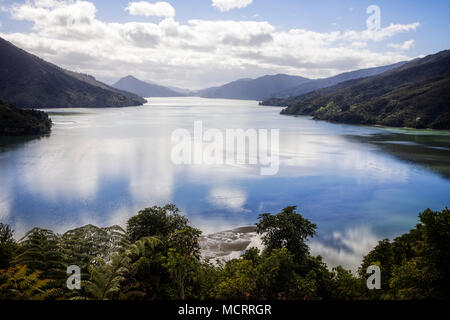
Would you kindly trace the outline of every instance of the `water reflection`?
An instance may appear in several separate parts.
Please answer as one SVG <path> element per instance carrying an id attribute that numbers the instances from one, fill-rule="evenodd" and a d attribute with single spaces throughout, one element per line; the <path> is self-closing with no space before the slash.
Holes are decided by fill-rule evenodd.
<path id="1" fill-rule="evenodd" d="M 447 178 L 450 178 L 450 133 L 443 131 L 436 133 L 435 132 L 412 130 L 400 130 L 389 129 L 383 134 L 364 136 L 348 136 L 348 138 L 361 143 L 367 143 L 375 146 L 383 152 L 386 152 L 401 160 L 406 161 L 412 164 L 417 164 L 425 167 Z"/>
<path id="2" fill-rule="evenodd" d="M 107 109 L 52 110 L 53 131 L 50 137 L 33 141 L 0 151 L 0 221 L 11 223 L 16 228 L 18 237 L 33 226 L 50 228 L 60 232 L 89 223 L 104 226 L 115 224 L 124 226 L 128 218 L 141 209 L 157 204 L 176 203 L 194 224 L 207 233 L 221 231 L 254 224 L 259 214 L 265 212 L 277 212 L 287 205 L 300 205 L 299 211 L 319 226 L 319 238 L 311 244 L 315 253 L 329 256 L 328 261 L 352 263 L 380 238 L 392 237 L 409 230 L 417 222 L 417 213 L 428 207 L 438 210 L 447 205 L 450 194 L 450 181 L 442 169 L 440 176 L 425 168 L 431 161 L 434 167 L 448 167 L 450 135 L 438 133 L 427 137 L 413 137 L 407 133 L 379 128 L 339 125 L 313 121 L 306 117 L 288 117 L 279 115 L 279 108 L 257 106 L 257 102 L 201 99 L 197 98 L 172 98 L 168 99 L 151 99 L 150 103 L 139 108 Z M 171 132 L 180 128 L 191 130 L 195 120 L 202 120 L 205 128 L 230 129 L 280 129 L 280 170 L 276 176 L 261 176 L 258 166 L 200 165 L 176 166 L 171 163 Z"/>
<path id="3" fill-rule="evenodd" d="M 363 257 L 375 247 L 380 239 L 380 236 L 374 234 L 370 227 L 365 226 L 361 227 L 347 229 L 342 232 L 334 232 L 330 235 L 326 236 L 324 240 L 312 240 L 309 245 L 311 249 L 311 254 L 322 256 L 327 264 L 330 268 L 341 266 L 349 270 L 356 272 L 361 263 Z"/>

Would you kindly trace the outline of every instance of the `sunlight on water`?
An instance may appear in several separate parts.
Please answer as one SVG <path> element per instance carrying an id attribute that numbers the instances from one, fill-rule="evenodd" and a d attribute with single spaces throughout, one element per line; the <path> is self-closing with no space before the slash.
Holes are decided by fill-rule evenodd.
<path id="1" fill-rule="evenodd" d="M 300 212 L 319 226 L 319 237 L 311 242 L 313 253 L 324 255 L 331 264 L 339 263 L 351 266 L 380 239 L 395 236 L 408 231 L 416 222 L 418 213 L 429 207 L 438 211 L 450 203 L 450 182 L 447 173 L 450 166 L 450 134 L 424 132 L 334 124 L 313 121 L 306 117 L 289 117 L 279 115 L 280 108 L 258 106 L 255 101 L 214 100 L 195 98 L 152 99 L 144 107 L 116 109 L 92 109 L 50 110 L 54 126 L 51 136 L 22 143 L 1 141 L 0 164 L 0 221 L 11 223 L 19 236 L 35 225 L 60 231 L 90 223 L 102 226 L 117 224 L 124 226 L 128 218 L 140 209 L 157 204 L 161 205 L 171 202 L 177 204 L 196 226 L 208 233 L 254 224 L 259 213 L 275 212 L 288 205 L 298 205 Z M 181 127 L 191 131 L 195 120 L 202 120 L 205 127 L 221 129 L 280 129 L 280 170 L 276 176 L 260 176 L 258 167 L 249 165 L 231 166 L 176 166 L 171 163 L 172 131 Z"/>

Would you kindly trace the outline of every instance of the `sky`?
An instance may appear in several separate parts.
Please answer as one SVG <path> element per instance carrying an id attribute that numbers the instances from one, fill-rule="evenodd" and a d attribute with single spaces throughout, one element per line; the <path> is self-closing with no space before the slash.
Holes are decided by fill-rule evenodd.
<path id="1" fill-rule="evenodd" d="M 183 88 L 198 89 L 222 84 L 241 78 L 254 78 L 268 74 L 284 73 L 312 78 L 322 78 L 353 70 L 390 64 L 419 57 L 450 48 L 450 0 L 369 0 L 192 0 L 144 1 L 100 0 L 96 1 L 54 0 L 0 0 L 0 36 L 24 49 L 64 68 L 92 75 L 98 79 L 110 84 L 127 75 L 132 75 L 140 79 Z M 379 9 L 367 11 L 373 4 Z"/>

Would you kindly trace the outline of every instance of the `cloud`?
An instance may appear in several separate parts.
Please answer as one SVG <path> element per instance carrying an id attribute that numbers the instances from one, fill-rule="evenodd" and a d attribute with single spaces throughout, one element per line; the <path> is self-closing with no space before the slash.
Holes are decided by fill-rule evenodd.
<path id="1" fill-rule="evenodd" d="M 221 12 L 225 12 L 233 9 L 240 8 L 244 8 L 252 4 L 253 0 L 212 0 L 212 4 L 213 6 L 218 8 Z"/>
<path id="2" fill-rule="evenodd" d="M 319 255 L 323 257 L 328 266 L 332 268 L 340 265 L 348 270 L 356 272 L 362 261 L 363 257 L 369 253 L 377 244 L 380 239 L 377 235 L 375 235 L 369 227 L 360 227 L 356 228 L 348 229 L 343 233 L 337 232 L 333 233 L 331 240 L 334 244 L 330 245 L 314 239 L 309 245 L 313 255 Z"/>
<path id="3" fill-rule="evenodd" d="M 355 31 L 353 30 L 342 33 L 338 33 L 337 35 L 340 39 L 350 41 L 372 41 L 379 42 L 396 35 L 402 33 L 413 31 L 420 27 L 420 23 L 417 22 L 409 24 L 390 24 L 388 27 L 382 28 L 379 30 L 372 30 L 368 29 L 363 31 Z"/>
<path id="4" fill-rule="evenodd" d="M 410 41 L 406 41 L 401 44 L 391 44 L 393 43 L 388 44 L 388 47 L 398 50 L 403 51 L 409 50 L 415 43 L 415 40 L 408 40 Z"/>
<path id="5" fill-rule="evenodd" d="M 31 22 L 31 30 L 12 33 L 4 33 L 0 31 L 0 35 L 18 46 L 51 62 L 71 70 L 92 74 L 101 80 L 113 83 L 125 72 L 144 79 L 156 79 L 163 84 L 197 89 L 203 87 L 216 85 L 235 80 L 240 77 L 257 77 L 265 74 L 284 73 L 314 78 L 326 77 L 361 68 L 374 67 L 411 59 L 400 50 L 392 50 L 388 52 L 378 52 L 372 49 L 376 43 L 384 41 L 402 33 L 414 31 L 419 27 L 419 23 L 389 25 L 376 32 L 368 30 L 356 30 L 323 32 L 301 29 L 279 30 L 268 21 L 198 20 L 176 21 L 171 12 L 164 13 L 169 16 L 158 22 L 105 22 L 97 17 L 97 9 L 93 3 L 86 1 L 37 0 L 13 5 L 8 8 L 13 19 Z M 128 8 L 130 12 L 141 12 L 134 5 L 142 2 L 131 2 Z"/>
<path id="6" fill-rule="evenodd" d="M 243 208 L 247 200 L 247 196 L 245 191 L 227 187 L 218 187 L 211 190 L 209 194 L 208 201 L 212 204 L 218 207 L 223 208 L 237 212 L 243 212 L 248 211 Z"/>
<path id="7" fill-rule="evenodd" d="M 0 221 L 6 221 L 7 217 L 8 218 L 10 211 L 11 204 L 9 199 L 0 199 Z"/>
<path id="8" fill-rule="evenodd" d="M 129 12 L 132 15 L 139 16 L 147 16 L 168 17 L 175 17 L 175 10 L 171 4 L 167 2 L 161 2 L 151 3 L 144 1 L 140 1 L 138 2 L 130 2 L 125 10 Z"/>

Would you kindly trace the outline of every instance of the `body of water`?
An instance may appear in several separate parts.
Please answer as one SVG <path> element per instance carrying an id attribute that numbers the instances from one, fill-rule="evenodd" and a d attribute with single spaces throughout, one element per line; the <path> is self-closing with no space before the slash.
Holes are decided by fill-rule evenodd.
<path id="1" fill-rule="evenodd" d="M 417 223 L 417 214 L 428 207 L 439 211 L 450 204 L 450 136 L 448 132 L 425 131 L 355 126 L 314 121 L 307 117 L 281 116 L 279 108 L 260 106 L 254 101 L 216 100 L 196 98 L 159 98 L 150 100 L 146 106 L 115 109 L 68 109 L 48 110 L 55 125 L 50 136 L 32 140 L 4 138 L 0 141 L 0 221 L 10 223 L 18 236 L 35 226 L 52 229 L 59 232 L 90 223 L 100 226 L 117 224 L 125 226 L 127 219 L 145 207 L 175 203 L 189 218 L 193 224 L 208 233 L 254 224 L 259 214 L 267 212 L 276 213 L 287 205 L 298 205 L 300 213 L 318 225 L 318 236 L 310 242 L 313 253 L 323 255 L 329 263 L 354 267 L 378 240 L 397 236 L 408 231 Z M 261 176 L 259 167 L 251 165 L 176 165 L 171 161 L 172 131 L 182 128 L 193 131 L 194 121 L 202 120 L 204 128 L 229 129 L 280 129 L 280 169 L 276 176 Z"/>

